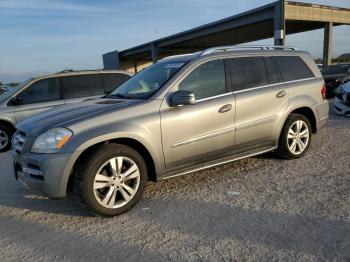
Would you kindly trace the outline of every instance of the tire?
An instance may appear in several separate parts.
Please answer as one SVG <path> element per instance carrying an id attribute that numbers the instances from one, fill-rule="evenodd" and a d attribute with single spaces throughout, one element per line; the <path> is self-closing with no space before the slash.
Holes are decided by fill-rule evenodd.
<path id="1" fill-rule="evenodd" d="M 8 151 L 11 147 L 12 143 L 11 142 L 14 132 L 12 128 L 9 126 L 4 124 L 0 124 L 0 153 Z"/>
<path id="2" fill-rule="evenodd" d="M 287 119 L 285 123 L 279 138 L 278 148 L 275 153 L 281 157 L 287 159 L 295 159 L 303 157 L 309 149 L 312 139 L 312 130 L 310 122 L 305 116 L 298 114 L 291 114 Z M 298 133 L 298 123 L 302 123 L 300 131 Z M 295 146 L 295 151 L 294 149 L 293 145 Z"/>
<path id="3" fill-rule="evenodd" d="M 139 153 L 133 149 L 127 146 L 119 144 L 105 144 L 100 146 L 94 151 L 86 155 L 82 160 L 78 166 L 75 176 L 74 186 L 79 198 L 80 202 L 84 204 L 95 214 L 105 217 L 112 217 L 126 212 L 131 209 L 134 205 L 140 201 L 148 179 L 146 163 Z M 117 166 L 122 166 L 121 170 Z"/>

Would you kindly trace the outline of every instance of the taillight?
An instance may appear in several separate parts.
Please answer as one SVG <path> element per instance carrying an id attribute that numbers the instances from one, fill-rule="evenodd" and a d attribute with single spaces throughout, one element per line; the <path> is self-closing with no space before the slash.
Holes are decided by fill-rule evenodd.
<path id="1" fill-rule="evenodd" d="M 324 81 L 321 89 L 321 94 L 324 100 L 325 98 L 326 100 L 326 88 L 325 83 Z"/>

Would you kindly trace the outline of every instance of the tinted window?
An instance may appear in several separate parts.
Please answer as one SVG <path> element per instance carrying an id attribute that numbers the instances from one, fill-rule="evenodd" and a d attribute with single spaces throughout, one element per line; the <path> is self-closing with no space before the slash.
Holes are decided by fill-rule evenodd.
<path id="1" fill-rule="evenodd" d="M 187 90 L 192 91 L 195 95 L 197 99 L 201 99 L 218 95 L 226 93 L 225 75 L 224 64 L 223 60 L 216 60 L 205 63 L 199 66 L 190 73 L 179 85 L 179 90 Z"/>
<path id="2" fill-rule="evenodd" d="M 21 101 L 19 101 L 19 104 L 28 104 L 44 102 L 59 100 L 60 99 L 60 95 L 59 90 L 56 84 L 56 79 L 54 78 L 50 78 L 52 79 L 45 79 L 34 83 L 24 90 L 19 96 L 21 99 Z"/>
<path id="3" fill-rule="evenodd" d="M 101 80 L 100 75 L 80 75 L 76 76 L 73 76 L 61 77 L 60 81 L 64 91 L 65 97 L 66 99 L 75 98 L 85 97 L 99 95 L 103 95 L 104 93 Z"/>
<path id="4" fill-rule="evenodd" d="M 261 57 L 246 57 L 242 58 L 236 58 L 228 59 L 229 71 L 228 71 L 231 78 L 232 88 L 236 91 L 266 85 L 268 84 L 267 72 L 266 72 L 264 59 Z"/>
<path id="5" fill-rule="evenodd" d="M 273 84 L 281 82 L 280 79 L 280 77 L 277 69 L 271 57 L 265 57 L 265 59 L 266 71 L 269 84 Z"/>
<path id="6" fill-rule="evenodd" d="M 106 73 L 101 75 L 102 77 L 104 87 L 105 91 L 109 93 L 116 89 L 118 87 L 123 83 L 130 78 L 130 76 L 125 74 Z"/>
<path id="7" fill-rule="evenodd" d="M 274 59 L 284 81 L 290 81 L 308 78 L 314 77 L 313 73 L 311 71 L 307 66 L 302 60 L 300 57 L 294 56 L 277 56 L 279 57 L 274 57 Z"/>

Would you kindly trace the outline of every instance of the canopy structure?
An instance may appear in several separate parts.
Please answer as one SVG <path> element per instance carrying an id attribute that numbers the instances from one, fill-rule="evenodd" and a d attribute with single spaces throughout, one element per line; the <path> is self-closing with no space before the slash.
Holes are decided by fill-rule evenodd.
<path id="1" fill-rule="evenodd" d="M 350 9 L 321 5 L 310 4 L 281 0 L 264 6 L 192 29 L 120 51 L 115 51 L 107 53 L 103 55 L 104 68 L 109 69 L 124 69 L 135 73 L 147 66 L 166 56 L 198 51 L 215 46 L 241 44 L 264 39 L 273 38 L 275 45 L 284 45 L 286 36 L 292 34 L 324 28 L 323 58 L 325 66 L 331 63 L 332 43 L 332 31 L 334 26 L 345 25 L 350 25 Z"/>

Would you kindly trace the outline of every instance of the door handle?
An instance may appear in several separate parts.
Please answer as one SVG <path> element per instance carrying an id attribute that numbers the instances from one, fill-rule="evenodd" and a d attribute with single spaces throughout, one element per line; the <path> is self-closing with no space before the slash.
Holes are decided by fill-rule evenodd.
<path id="1" fill-rule="evenodd" d="M 224 113 L 230 111 L 232 109 L 232 105 L 231 104 L 227 104 L 223 106 L 217 111 L 220 113 Z"/>
<path id="2" fill-rule="evenodd" d="M 286 91 L 279 91 L 281 92 L 277 93 L 276 98 L 284 98 L 282 97 L 286 96 Z"/>

